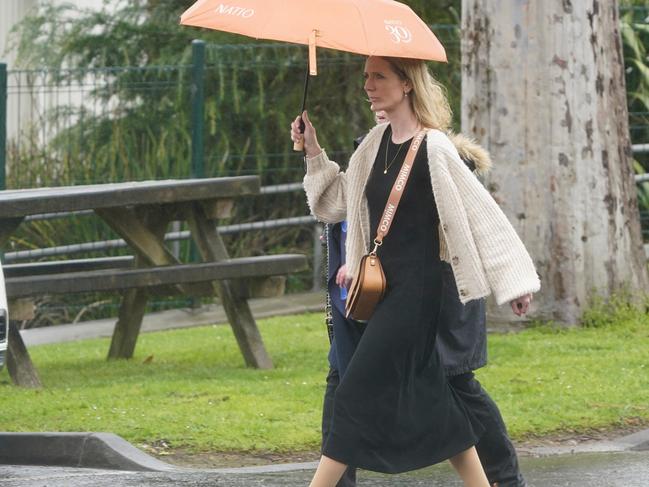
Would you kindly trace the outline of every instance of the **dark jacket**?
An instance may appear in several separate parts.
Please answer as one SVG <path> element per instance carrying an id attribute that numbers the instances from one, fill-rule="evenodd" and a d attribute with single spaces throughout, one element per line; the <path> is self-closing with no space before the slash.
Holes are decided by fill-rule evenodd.
<path id="1" fill-rule="evenodd" d="M 444 298 L 442 304 L 436 345 L 440 353 L 442 363 L 448 376 L 459 375 L 483 367 L 487 362 L 486 317 L 485 299 L 481 299 L 470 301 L 464 305 L 460 302 L 451 265 L 442 261 Z"/>
<path id="2" fill-rule="evenodd" d="M 330 297 L 333 332 L 333 337 L 328 358 L 331 368 L 337 370 L 340 376 L 342 377 L 360 339 L 364 325 L 345 318 L 345 298 L 346 290 L 340 288 L 335 281 L 338 270 L 345 261 L 345 239 L 346 233 L 345 229 L 346 223 L 341 222 L 327 226 L 326 230 L 327 240 L 327 254 L 328 262 L 327 291 Z"/>

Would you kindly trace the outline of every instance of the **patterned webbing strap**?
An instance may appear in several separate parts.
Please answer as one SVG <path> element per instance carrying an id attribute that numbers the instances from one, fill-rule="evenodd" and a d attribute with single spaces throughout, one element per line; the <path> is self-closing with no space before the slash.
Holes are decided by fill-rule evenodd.
<path id="1" fill-rule="evenodd" d="M 425 130 L 420 130 L 413 138 L 409 146 L 407 154 L 392 188 L 386 205 L 377 229 L 377 235 L 374 241 L 376 246 L 380 246 L 383 239 L 388 233 L 410 174 L 415 158 L 421 143 L 426 134 Z"/>

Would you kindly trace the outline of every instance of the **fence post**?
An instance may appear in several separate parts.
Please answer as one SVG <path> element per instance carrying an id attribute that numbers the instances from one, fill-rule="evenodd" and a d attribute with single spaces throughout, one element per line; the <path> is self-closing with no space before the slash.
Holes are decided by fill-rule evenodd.
<path id="1" fill-rule="evenodd" d="M 204 77 L 205 55 L 205 41 L 195 39 L 192 42 L 192 73 L 191 96 L 191 178 L 205 178 L 204 165 Z M 190 241 L 189 256 L 191 262 L 200 262 L 198 250 L 194 241 Z M 189 296 L 189 303 L 190 307 L 195 309 L 201 307 L 201 299 L 195 296 Z"/>
<path id="2" fill-rule="evenodd" d="M 4 190 L 6 187 L 6 148 L 7 126 L 7 63 L 0 63 L 0 190 Z"/>
<path id="3" fill-rule="evenodd" d="M 205 109 L 204 90 L 205 45 L 205 42 L 201 40 L 192 40 L 192 74 L 191 97 L 191 136 L 192 140 L 191 145 L 191 178 L 201 178 L 205 176 L 204 171 L 204 113 Z"/>

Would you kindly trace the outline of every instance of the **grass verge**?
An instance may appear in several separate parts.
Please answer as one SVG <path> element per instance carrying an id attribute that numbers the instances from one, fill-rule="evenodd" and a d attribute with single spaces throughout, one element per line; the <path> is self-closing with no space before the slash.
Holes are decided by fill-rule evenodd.
<path id="1" fill-rule="evenodd" d="M 246 369 L 229 326 L 214 326 L 145 334 L 141 335 L 134 360 L 106 362 L 108 339 L 33 347 L 30 353 L 46 387 L 42 390 L 21 390 L 10 385 L 6 370 L 0 373 L 0 431 L 111 431 L 141 447 L 171 450 L 178 448 L 191 452 L 216 451 L 301 451 L 318 448 L 320 437 L 320 415 L 328 345 L 321 313 L 260 320 L 259 326 L 276 368 L 266 371 Z M 577 432 L 649 422 L 649 318 L 644 313 L 626 310 L 611 317 L 592 315 L 589 328 L 562 329 L 551 325 L 541 325 L 516 334 L 491 335 L 489 339 L 490 365 L 478 372 L 478 377 L 500 406 L 513 438 L 520 439 L 548 434 Z"/>

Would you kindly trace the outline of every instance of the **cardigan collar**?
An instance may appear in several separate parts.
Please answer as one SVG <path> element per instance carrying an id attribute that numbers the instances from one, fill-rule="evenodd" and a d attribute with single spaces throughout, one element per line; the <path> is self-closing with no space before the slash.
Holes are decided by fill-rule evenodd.
<path id="1" fill-rule="evenodd" d="M 373 127 L 361 143 L 352 156 L 349 166 L 349 171 L 354 171 L 358 173 L 353 178 L 362 182 L 362 188 L 366 187 L 383 135 L 389 124 L 384 123 Z M 370 230 L 369 225 L 369 209 L 364 189 L 355 194 L 356 200 L 351 203 L 350 207 L 359 208 L 362 215 L 356 215 L 361 218 L 360 224 L 361 234 L 365 246 L 366 252 L 369 251 L 368 244 L 375 237 L 369 235 Z M 362 224 L 367 220 L 367 225 Z"/>

